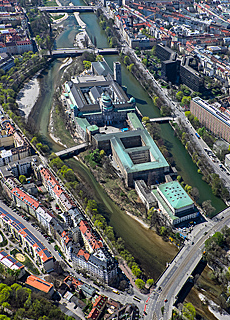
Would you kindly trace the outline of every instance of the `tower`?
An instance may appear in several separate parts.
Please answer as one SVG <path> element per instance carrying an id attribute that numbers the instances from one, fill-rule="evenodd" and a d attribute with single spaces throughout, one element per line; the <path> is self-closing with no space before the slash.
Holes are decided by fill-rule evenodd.
<path id="1" fill-rule="evenodd" d="M 120 86 L 122 83 L 121 68 L 121 63 L 117 61 L 113 63 L 114 69 L 114 79 Z"/>

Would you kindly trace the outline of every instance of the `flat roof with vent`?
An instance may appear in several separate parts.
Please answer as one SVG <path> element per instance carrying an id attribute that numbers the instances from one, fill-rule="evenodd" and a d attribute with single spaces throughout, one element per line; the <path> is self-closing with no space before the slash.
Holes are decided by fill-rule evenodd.
<path id="1" fill-rule="evenodd" d="M 169 182 L 159 185 L 157 188 L 168 204 L 176 210 L 192 206 L 194 203 L 193 201 L 183 188 L 178 181 L 171 181 L 173 182 Z"/>

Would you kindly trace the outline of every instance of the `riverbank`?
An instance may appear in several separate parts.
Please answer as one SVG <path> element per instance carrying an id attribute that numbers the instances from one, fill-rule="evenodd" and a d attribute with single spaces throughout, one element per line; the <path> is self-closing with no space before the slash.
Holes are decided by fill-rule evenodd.
<path id="1" fill-rule="evenodd" d="M 52 23 L 54 25 L 60 24 L 61 23 L 67 19 L 68 17 L 68 13 L 65 13 L 64 16 L 59 19 L 55 19 L 55 17 L 54 19 L 55 15 L 59 15 L 55 13 L 56 14 L 51 15 Z"/>
<path id="2" fill-rule="evenodd" d="M 54 134 L 54 111 L 55 113 L 54 104 L 51 109 L 50 115 L 49 124 L 48 130 L 50 138 L 57 144 L 66 148 L 68 147 L 63 143 L 62 143 L 60 138 L 56 137 Z"/>
<path id="3" fill-rule="evenodd" d="M 141 219 L 127 211 L 125 211 L 127 215 L 128 215 L 133 219 L 135 220 L 143 226 L 144 228 L 148 229 L 151 227 Z"/>
<path id="4" fill-rule="evenodd" d="M 20 91 L 18 95 L 17 94 L 16 102 L 18 105 L 19 109 L 26 119 L 28 119 L 29 115 L 33 108 L 39 96 L 40 92 L 40 87 L 38 79 L 40 72 L 40 70 L 33 78 L 26 83 Z"/>

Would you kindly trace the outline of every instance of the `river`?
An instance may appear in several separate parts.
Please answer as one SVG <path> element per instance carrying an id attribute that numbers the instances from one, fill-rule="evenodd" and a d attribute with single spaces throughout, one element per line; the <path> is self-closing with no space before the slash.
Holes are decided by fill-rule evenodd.
<path id="1" fill-rule="evenodd" d="M 72 159 L 65 162 L 79 173 L 78 174 L 94 188 L 94 198 L 98 203 L 117 235 L 122 237 L 125 241 L 127 248 L 133 255 L 148 276 L 156 279 L 164 269 L 167 262 L 169 262 L 177 252 L 176 248 L 170 244 L 165 242 L 151 230 L 146 229 L 137 222 L 120 210 L 116 205 L 107 195 L 102 188 L 96 181 L 88 169 L 78 161 Z M 209 186 L 202 180 L 202 176 L 197 173 L 197 168 L 192 161 L 181 142 L 175 137 L 172 129 L 169 124 L 163 124 L 161 127 L 162 136 L 166 141 L 171 153 L 173 154 L 178 172 L 189 185 L 196 186 L 200 192 L 200 203 L 210 198 L 218 213 L 225 208 L 225 204 L 218 198 L 214 197 Z M 41 133 L 52 150 L 55 151 L 60 150 L 60 146 L 54 143 L 50 138 L 47 131 L 48 126 L 50 109 L 55 86 L 61 77 L 62 69 L 60 72 L 61 60 L 57 59 L 51 64 L 49 68 L 42 73 L 40 78 L 41 94 L 36 105 L 36 111 L 33 117 Z M 122 63 L 122 82 L 128 88 L 128 93 L 135 97 L 139 108 L 143 115 L 147 115 L 151 117 L 159 116 L 159 110 L 153 104 L 147 93 L 143 89 L 135 78 L 131 75 Z M 97 41 L 97 46 L 101 48 L 108 47 L 108 42 L 105 33 L 101 30 L 96 16 L 92 13 L 84 13 L 80 16 L 87 26 L 87 31 L 90 37 L 96 37 Z M 73 16 L 69 16 L 67 20 L 63 22 L 64 30 L 56 40 L 56 48 L 73 46 L 73 40 L 78 30 L 77 22 Z M 111 67 L 113 62 L 119 59 L 118 55 L 104 57 Z M 79 0 L 73 0 L 73 5 L 79 5 L 84 4 Z"/>

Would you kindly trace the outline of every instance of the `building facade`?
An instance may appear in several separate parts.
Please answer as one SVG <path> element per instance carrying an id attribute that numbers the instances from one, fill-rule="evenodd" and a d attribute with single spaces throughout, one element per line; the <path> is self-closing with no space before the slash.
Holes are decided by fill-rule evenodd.
<path id="1" fill-rule="evenodd" d="M 192 114 L 196 117 L 197 117 L 201 124 L 217 136 L 224 139 L 225 140 L 230 143 L 230 117 L 225 113 L 220 112 L 220 110 L 215 107 L 211 105 L 207 102 L 198 97 L 191 99 L 190 106 L 190 110 Z"/>
<path id="2" fill-rule="evenodd" d="M 0 207 L 0 223 L 1 227 L 9 231 L 19 242 L 26 251 L 33 257 L 34 261 L 41 265 L 45 269 L 46 273 L 52 271 L 54 266 L 53 263 L 53 258 L 48 250 L 25 226 L 5 210 Z"/>

